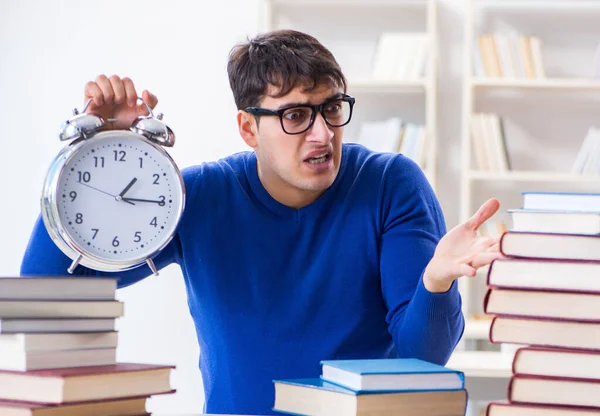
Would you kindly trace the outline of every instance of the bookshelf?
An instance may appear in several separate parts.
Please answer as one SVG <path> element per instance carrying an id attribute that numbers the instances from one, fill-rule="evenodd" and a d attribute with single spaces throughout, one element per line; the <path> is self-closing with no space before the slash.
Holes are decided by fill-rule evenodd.
<path id="1" fill-rule="evenodd" d="M 572 173 L 572 165 L 589 127 L 599 124 L 600 104 L 595 96 L 600 91 L 600 79 L 593 79 L 593 61 L 600 39 L 600 30 L 595 23 L 600 17 L 600 1 L 590 0 L 518 0 L 469 0 L 464 26 L 463 93 L 461 133 L 460 202 L 460 220 L 464 222 L 488 197 L 498 197 L 501 203 L 501 211 L 490 221 L 501 221 L 510 227 L 510 218 L 505 210 L 520 207 L 521 192 L 534 190 L 547 191 L 596 191 L 600 186 L 600 175 Z M 514 75 L 490 76 L 482 62 L 481 35 L 498 34 L 536 37 L 540 42 L 542 72 L 532 77 L 515 76 L 517 71 L 503 71 Z M 471 131 L 474 113 L 494 113 L 499 115 L 505 124 L 502 139 L 511 163 L 508 170 L 481 169 L 476 159 L 476 135 Z M 471 317 L 482 312 L 486 270 L 482 270 L 477 279 L 461 279 L 459 285 L 463 300 L 463 309 L 467 322 L 464 336 L 466 349 L 495 349 L 487 340 L 489 321 Z M 508 50 L 514 66 L 515 53 L 523 50 L 509 48 L 503 50 L 495 50 L 498 61 L 502 61 L 502 54 Z M 556 19 L 560 20 L 561 31 L 556 31 Z"/>
<path id="2" fill-rule="evenodd" d="M 436 188 L 437 142 L 437 130 L 436 126 L 437 112 L 437 35 L 436 4 L 435 0 L 262 0 L 261 5 L 261 21 L 259 25 L 261 31 L 286 28 L 307 32 L 314 36 L 330 49 L 340 64 L 348 80 L 348 93 L 357 98 L 352 122 L 345 129 L 345 142 L 360 142 L 361 127 L 364 123 L 381 122 L 396 117 L 407 123 L 423 126 L 425 141 L 421 165 L 432 186 Z M 381 79 L 373 76 L 374 61 L 382 34 L 391 32 L 423 35 L 429 47 L 420 76 Z"/>

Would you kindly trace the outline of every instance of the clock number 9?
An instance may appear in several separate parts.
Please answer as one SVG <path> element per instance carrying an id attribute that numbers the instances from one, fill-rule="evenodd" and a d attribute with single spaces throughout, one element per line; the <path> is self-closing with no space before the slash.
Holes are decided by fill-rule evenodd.
<path id="1" fill-rule="evenodd" d="M 74 191 L 71 191 L 69 194 L 70 199 L 71 197 L 71 202 L 72 202 L 76 199 L 77 195 L 78 194 Z"/>

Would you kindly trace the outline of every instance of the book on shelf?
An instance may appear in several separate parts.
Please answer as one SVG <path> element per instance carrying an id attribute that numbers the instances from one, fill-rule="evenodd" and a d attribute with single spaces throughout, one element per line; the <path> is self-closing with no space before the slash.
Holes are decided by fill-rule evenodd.
<path id="1" fill-rule="evenodd" d="M 134 416 L 147 414 L 146 409 L 147 396 L 136 397 L 113 400 L 95 401 L 58 406 L 54 405 L 46 405 L 28 402 L 20 402 L 0 400 L 0 414 L 7 416 L 114 416 Z"/>
<path id="2" fill-rule="evenodd" d="M 371 121 L 363 122 L 361 125 L 357 142 L 376 152 L 401 153 L 414 161 L 423 169 L 426 164 L 426 135 L 425 126 L 420 125 L 413 123 L 404 123 L 399 117 L 393 117 L 388 119 L 379 121 Z"/>
<path id="3" fill-rule="evenodd" d="M 525 347 L 517 350 L 513 362 L 513 373 L 516 374 L 546 377 L 555 377 L 575 379 L 581 379 L 600 380 L 600 352 L 582 350 L 562 349 L 558 349 L 535 347 Z"/>
<path id="4" fill-rule="evenodd" d="M 501 236 L 499 244 L 499 251 L 507 257 L 520 258 L 547 259 L 582 260 L 600 261 L 600 238 L 595 235 L 537 232 L 511 231 L 506 232 Z"/>
<path id="5" fill-rule="evenodd" d="M 384 391 L 459 390 L 464 388 L 464 373 L 418 359 L 400 358 L 396 359 L 334 360 L 322 360 L 322 378 L 328 381 L 353 390 L 357 392 L 374 391 L 382 392 Z"/>
<path id="6" fill-rule="evenodd" d="M 587 135 L 584 138 L 570 172 L 577 174 L 600 174 L 600 131 L 594 125 L 588 129 Z"/>
<path id="7" fill-rule="evenodd" d="M 275 392 L 275 401 L 273 409 L 280 412 L 294 414 L 326 416 L 332 415 L 341 416 L 354 416 L 363 415 L 382 416 L 394 414 L 404 414 L 414 416 L 464 416 L 467 403 L 467 394 L 466 390 L 437 391 L 423 392 L 359 393 L 319 378 L 313 379 L 283 380 L 274 380 Z"/>
<path id="8" fill-rule="evenodd" d="M 471 117 L 471 134 L 474 157 L 475 164 L 478 170 L 487 171 L 505 172 L 511 170 L 511 165 L 506 143 L 505 131 L 503 118 L 496 114 L 488 113 L 473 113 Z"/>
<path id="9" fill-rule="evenodd" d="M 402 32 L 383 32 L 378 39 L 375 50 L 372 63 L 372 75 L 373 79 L 383 81 L 399 81 L 416 80 L 422 78 L 426 71 L 427 62 L 429 54 L 429 38 L 427 33 L 415 32 L 404 33 Z"/>
<path id="10" fill-rule="evenodd" d="M 505 33 L 500 32 L 488 33 L 483 33 L 477 36 L 474 43 L 475 47 L 473 53 L 473 72 L 476 77 L 482 77 L 516 79 L 542 79 L 546 77 L 542 55 L 542 43 L 539 37 L 511 32 Z"/>
<path id="11" fill-rule="evenodd" d="M 512 209 L 507 211 L 511 215 L 512 223 L 511 231 L 523 231 L 553 233 L 568 234 L 575 234 L 596 235 L 600 235 L 600 212 L 559 211 L 527 209 Z"/>
<path id="12" fill-rule="evenodd" d="M 117 278 L 93 277 L 0 277 L 0 292 L 3 300 L 28 300 L 32 299 L 39 300 L 102 300 L 109 301 L 115 299 L 117 286 Z"/>
<path id="13" fill-rule="evenodd" d="M 15 371 L 0 371 L 0 399 L 7 400 L 32 402 L 50 404 L 73 403 L 86 401 L 112 399 L 136 396 L 147 396 L 171 392 L 170 375 L 173 366 L 131 363 L 118 363 L 113 365 L 103 366 L 63 368 L 44 370 L 35 370 L 23 372 Z"/>
<path id="14" fill-rule="evenodd" d="M 493 402 L 488 405 L 485 415 L 488 416 L 600 416 L 600 411 L 594 409 L 579 407 L 551 405 L 535 404 L 529 404 L 509 403 L 507 400 L 502 402 Z"/>

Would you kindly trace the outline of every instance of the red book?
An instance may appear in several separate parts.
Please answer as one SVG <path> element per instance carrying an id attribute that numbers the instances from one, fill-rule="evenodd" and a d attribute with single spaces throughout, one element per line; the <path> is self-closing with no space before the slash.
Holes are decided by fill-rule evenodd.
<path id="1" fill-rule="evenodd" d="M 502 235 L 499 246 L 502 254 L 510 257 L 559 259 L 572 260 L 591 260 L 600 261 L 600 236 L 577 234 L 569 234 L 526 232 L 508 231 Z"/>
<path id="2" fill-rule="evenodd" d="M 574 349 L 580 350 L 584 349 L 600 351 L 600 323 L 552 320 L 537 318 L 526 318 L 495 316 L 490 327 L 489 339 L 493 343 L 500 343 L 523 344 L 535 346 Z"/>
<path id="3" fill-rule="evenodd" d="M 58 405 L 45 405 L 25 402 L 7 401 L 0 400 L 0 414 L 8 416 L 78 416 L 82 415 L 89 416 L 130 416 L 146 414 L 146 396 L 113 400 L 94 401 L 74 404 Z"/>
<path id="4" fill-rule="evenodd" d="M 0 371 L 0 399 L 4 400 L 23 401 L 48 404 L 57 404 L 153 395 L 172 391 L 170 384 L 170 374 L 173 366 L 142 364 L 119 363 L 115 365 L 30 371 L 26 372 L 10 371 Z"/>
<path id="5" fill-rule="evenodd" d="M 550 319 L 600 322 L 600 294 L 592 293 L 573 293 L 542 290 L 518 290 L 494 288 L 487 290 L 483 303 L 484 313 L 493 315 L 548 318 Z"/>
<path id="6" fill-rule="evenodd" d="M 487 278 L 487 285 L 496 288 L 504 288 L 538 290 L 549 290 L 558 291 L 600 293 L 600 261 L 582 261 L 555 259 L 532 259 L 505 258 L 493 260 L 489 268 Z"/>
<path id="7" fill-rule="evenodd" d="M 593 408 L 600 410 L 600 380 L 588 380 L 546 377 L 539 377 L 519 375 L 514 375 L 509 382 L 508 391 L 508 400 L 512 403 L 537 404 L 571 406 Z"/>
<path id="8" fill-rule="evenodd" d="M 557 377 L 573 379 L 579 379 L 600 380 L 600 352 L 596 351 L 567 349 L 561 349 L 537 347 L 526 347 L 517 350 L 513 359 L 513 373 L 517 375 L 525 375 L 545 377 Z"/>

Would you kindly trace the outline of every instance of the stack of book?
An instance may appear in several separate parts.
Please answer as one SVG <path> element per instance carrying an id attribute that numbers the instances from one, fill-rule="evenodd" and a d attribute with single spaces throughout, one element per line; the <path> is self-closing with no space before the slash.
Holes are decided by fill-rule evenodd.
<path id="1" fill-rule="evenodd" d="M 524 194 L 523 208 L 512 211 L 514 226 L 501 237 L 500 248 L 505 257 L 492 262 L 488 275 L 488 289 L 484 302 L 484 312 L 494 315 L 490 331 L 490 340 L 494 343 L 507 343 L 521 345 L 513 357 L 513 372 L 509 385 L 507 401 L 489 403 L 487 410 L 488 416 L 553 416 L 600 415 L 600 297 L 600 194 L 529 192 Z"/>
<path id="2" fill-rule="evenodd" d="M 125 305 L 116 299 L 116 279 L 106 278 L 45 277 L 0 277 L 0 414 L 10 416 L 58 416 L 69 415 L 106 416 L 146 414 L 146 399 L 152 395 L 172 392 L 169 376 L 173 366 L 121 363 L 116 362 L 117 334 L 114 321 L 123 315 Z"/>
<path id="3" fill-rule="evenodd" d="M 298 415 L 330 415 L 343 416 L 368 415 L 373 416 L 396 415 L 427 416 L 463 416 L 466 410 L 467 400 L 467 393 L 464 387 L 464 376 L 462 372 L 416 359 L 378 359 L 374 360 L 331 360 L 322 362 L 322 374 L 320 378 L 310 379 L 275 380 L 275 399 L 274 410 Z"/>

